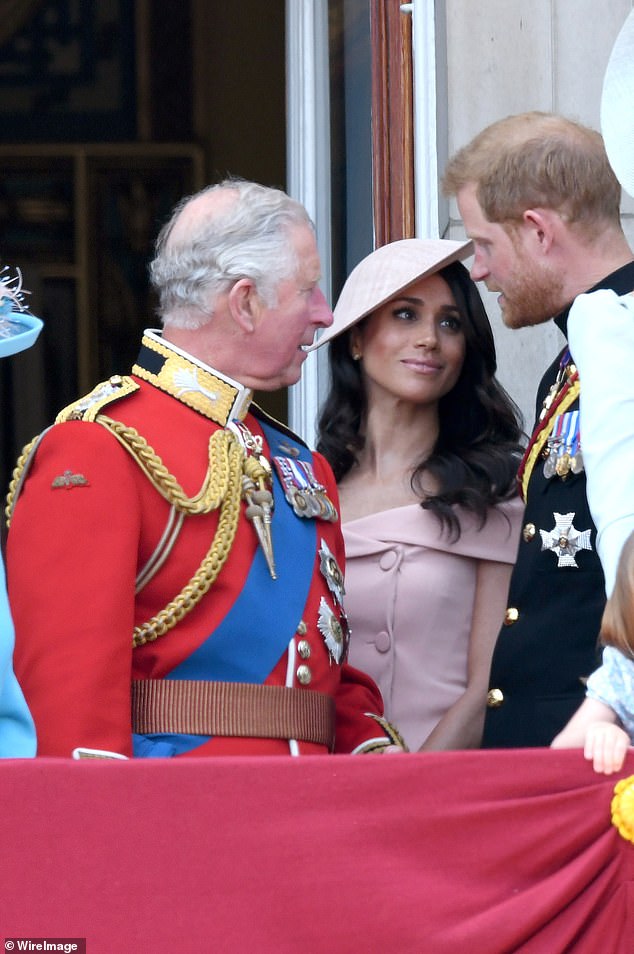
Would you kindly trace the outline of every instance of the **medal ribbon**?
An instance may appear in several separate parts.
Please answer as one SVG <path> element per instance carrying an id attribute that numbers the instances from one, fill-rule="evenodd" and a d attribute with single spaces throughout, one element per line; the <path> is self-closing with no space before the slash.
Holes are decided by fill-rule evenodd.
<path id="1" fill-rule="evenodd" d="M 579 410 L 566 412 L 563 416 L 564 419 L 562 427 L 566 434 L 565 441 L 565 449 L 571 456 L 575 453 L 577 449 L 579 441 Z"/>
<path id="2" fill-rule="evenodd" d="M 288 459 L 288 468 L 290 472 L 293 485 L 309 492 L 311 491 L 315 483 L 312 473 L 312 468 L 308 464 L 308 469 L 304 466 L 305 462 L 298 460 Z"/>
<path id="3" fill-rule="evenodd" d="M 520 491 L 523 501 L 526 502 L 528 486 L 533 469 L 550 434 L 554 425 L 554 418 L 557 411 L 562 412 L 570 407 L 578 397 L 580 392 L 580 384 L 578 378 L 578 372 L 575 370 L 553 402 L 544 418 L 540 421 L 535 429 L 519 466 L 517 478 L 520 487 Z"/>

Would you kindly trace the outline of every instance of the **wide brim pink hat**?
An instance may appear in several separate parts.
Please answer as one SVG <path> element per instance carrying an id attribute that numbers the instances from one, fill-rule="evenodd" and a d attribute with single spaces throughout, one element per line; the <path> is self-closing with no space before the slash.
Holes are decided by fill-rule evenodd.
<path id="1" fill-rule="evenodd" d="M 346 330 L 414 283 L 438 271 L 451 263 L 468 257 L 473 251 L 473 242 L 436 239 L 403 239 L 380 247 L 366 257 L 352 270 L 345 283 L 335 307 L 333 324 L 307 350 L 318 348 Z"/>
<path id="2" fill-rule="evenodd" d="M 621 185 L 629 195 L 634 197 L 634 9 L 628 16 L 619 33 L 612 49 L 603 82 L 601 104 L 601 129 L 609 161 Z"/>

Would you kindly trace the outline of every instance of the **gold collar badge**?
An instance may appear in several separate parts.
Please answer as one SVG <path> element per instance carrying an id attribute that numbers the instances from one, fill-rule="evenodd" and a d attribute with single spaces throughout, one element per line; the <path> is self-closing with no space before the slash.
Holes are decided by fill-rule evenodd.
<path id="1" fill-rule="evenodd" d="M 233 419 L 243 420 L 248 412 L 253 392 L 211 368 L 204 365 L 171 344 L 152 331 L 147 331 L 143 336 L 141 350 L 137 363 L 133 366 L 132 373 L 172 396 L 204 416 L 224 427 Z"/>

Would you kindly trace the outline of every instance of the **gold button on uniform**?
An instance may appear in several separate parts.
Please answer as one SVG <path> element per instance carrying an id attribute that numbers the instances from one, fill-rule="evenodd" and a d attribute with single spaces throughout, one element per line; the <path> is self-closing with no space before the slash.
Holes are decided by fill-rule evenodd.
<path id="1" fill-rule="evenodd" d="M 524 541 L 529 542 L 535 537 L 536 533 L 536 526 L 532 523 L 527 523 L 524 527 L 522 532 Z"/>
<path id="2" fill-rule="evenodd" d="M 307 685 L 311 682 L 312 678 L 312 674 L 310 669 L 307 665 L 303 664 L 298 667 L 296 675 L 299 683 L 303 685 Z"/>
<path id="3" fill-rule="evenodd" d="M 306 640 L 301 639 L 297 645 L 297 649 L 299 656 L 303 659 L 308 659 L 311 654 L 311 650 L 310 643 Z"/>
<path id="4" fill-rule="evenodd" d="M 501 689 L 495 688 L 490 690 L 487 695 L 487 706 L 490 708 L 496 708 L 500 707 L 503 703 L 504 699 L 504 695 Z"/>
<path id="5" fill-rule="evenodd" d="M 519 618 L 519 610 L 514 607 L 508 607 L 505 613 L 504 621 L 504 625 L 509 626 L 516 622 Z"/>
<path id="6" fill-rule="evenodd" d="M 300 620 L 300 622 L 297 627 L 296 631 L 299 636 L 301 636 L 305 635 L 307 631 L 307 627 L 306 623 L 302 620 Z"/>

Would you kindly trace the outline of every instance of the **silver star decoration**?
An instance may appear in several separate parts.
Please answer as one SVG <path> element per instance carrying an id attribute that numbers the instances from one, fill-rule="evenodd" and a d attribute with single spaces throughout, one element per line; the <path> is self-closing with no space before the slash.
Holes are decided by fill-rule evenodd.
<path id="1" fill-rule="evenodd" d="M 343 604 L 343 599 L 345 591 L 344 586 L 344 576 L 332 552 L 322 537 L 320 544 L 319 554 L 320 558 L 320 570 L 326 581 L 329 589 L 341 607 Z"/>
<path id="2" fill-rule="evenodd" d="M 318 623 L 318 627 L 323 637 L 331 657 L 337 664 L 343 660 L 346 646 L 345 643 L 345 634 L 340 621 L 324 598 L 325 597 L 321 597 L 319 609 Z"/>
<path id="3" fill-rule="evenodd" d="M 554 513 L 555 527 L 550 531 L 539 530 L 542 540 L 542 551 L 549 549 L 558 556 L 558 567 L 579 567 L 574 558 L 578 551 L 584 549 L 591 550 L 590 538 L 591 529 L 580 531 L 575 528 L 573 523 L 575 512 L 565 514 Z"/>

